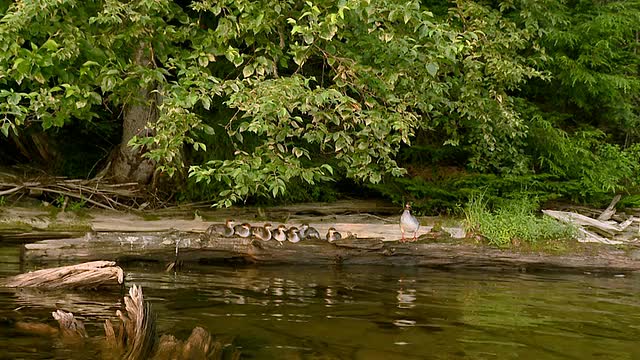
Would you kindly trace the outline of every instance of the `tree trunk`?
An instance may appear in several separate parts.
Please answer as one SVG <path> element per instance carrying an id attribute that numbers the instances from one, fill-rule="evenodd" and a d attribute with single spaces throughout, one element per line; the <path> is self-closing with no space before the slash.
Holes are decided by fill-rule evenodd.
<path id="1" fill-rule="evenodd" d="M 135 136 L 153 136 L 147 128 L 147 124 L 152 124 L 156 122 L 159 116 L 158 111 L 159 99 L 153 84 L 140 89 L 139 97 L 124 107 L 123 116 L 123 130 L 121 142 L 116 149 L 109 170 L 111 176 L 117 183 L 132 182 L 137 182 L 141 184 L 150 184 L 155 168 L 155 162 L 143 157 L 144 149 L 135 150 L 127 144 Z M 135 64 L 145 67 L 153 67 L 152 50 L 148 43 L 142 42 L 135 52 L 133 60 Z"/>

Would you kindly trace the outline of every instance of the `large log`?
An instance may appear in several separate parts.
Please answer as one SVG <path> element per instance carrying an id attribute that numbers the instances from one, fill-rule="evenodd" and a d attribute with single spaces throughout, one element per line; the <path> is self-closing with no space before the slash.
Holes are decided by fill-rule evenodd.
<path id="1" fill-rule="evenodd" d="M 240 262 L 266 264 L 365 264 L 446 268 L 487 268 L 524 270 L 529 269 L 547 269 L 577 271 L 640 271 L 640 254 L 636 251 L 627 251 L 598 245 L 596 252 L 591 248 L 583 253 L 558 255 L 538 253 L 524 253 L 488 247 L 450 238 L 440 239 L 436 243 L 423 240 L 411 243 L 388 242 L 375 239 L 345 239 L 337 243 L 315 240 L 281 245 L 274 241 L 263 242 L 258 240 L 238 238 L 223 238 L 202 236 L 191 233 L 172 232 L 168 233 L 122 233 L 94 234 L 89 237 L 63 240 L 50 240 L 24 245 L 23 257 L 28 262 L 108 259 L 117 261 L 138 260 L 200 262 Z"/>
<path id="2" fill-rule="evenodd" d="M 93 262 L 34 271 L 14 276 L 6 280 L 2 285 L 16 288 L 31 287 L 48 289 L 67 288 L 90 288 L 121 287 L 124 281 L 124 272 L 120 267 L 115 266 L 115 262 L 107 261 L 93 261 Z"/>

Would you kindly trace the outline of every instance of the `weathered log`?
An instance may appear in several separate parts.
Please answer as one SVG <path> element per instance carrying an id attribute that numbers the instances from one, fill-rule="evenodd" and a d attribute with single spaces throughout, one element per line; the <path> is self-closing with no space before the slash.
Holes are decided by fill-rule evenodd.
<path id="1" fill-rule="evenodd" d="M 623 222 L 618 224 L 616 221 L 603 221 L 591 218 L 577 213 L 551 210 L 543 210 L 543 213 L 562 222 L 574 225 L 578 227 L 578 241 L 583 242 L 595 242 L 607 244 L 620 244 L 636 242 L 639 234 L 629 230 L 630 226 L 636 219 L 632 216 L 627 219 Z"/>
<path id="2" fill-rule="evenodd" d="M 173 359 L 222 359 L 225 345 L 221 341 L 217 341 L 204 329 L 200 327 L 194 328 L 189 338 L 183 342 L 177 339 L 172 335 L 164 335 L 158 339 L 155 323 L 155 315 L 148 304 L 144 300 L 141 287 L 135 285 L 129 290 L 129 295 L 125 297 L 125 312 L 117 311 L 117 315 L 121 320 L 119 328 L 115 329 L 109 320 L 105 321 L 104 328 L 109 350 L 116 352 L 118 358 L 129 360 L 141 360 L 152 359 L 156 360 Z M 239 351 L 232 349 L 232 358 L 238 358 Z"/>
<path id="3" fill-rule="evenodd" d="M 598 216 L 597 220 L 604 221 L 611 219 L 611 218 L 616 212 L 615 206 L 619 201 L 621 198 L 621 194 L 616 194 L 618 195 L 615 195 L 608 207 Z"/>
<path id="4" fill-rule="evenodd" d="M 129 295 L 125 296 L 125 312 L 118 310 L 116 313 L 120 319 L 121 323 L 116 336 L 116 331 L 110 321 L 106 320 L 104 326 L 107 344 L 109 344 L 112 350 L 121 354 L 120 358 L 128 360 L 149 359 L 153 352 L 157 338 L 155 322 L 155 316 L 151 311 L 149 304 L 144 302 L 142 288 L 135 285 L 129 290 Z"/>
<path id="5" fill-rule="evenodd" d="M 579 225 L 589 226 L 608 232 L 612 234 L 623 231 L 633 220 L 623 223 L 624 224 L 611 223 L 594 219 L 580 214 L 569 212 L 558 211 L 552 210 L 543 210 L 543 213 L 549 216 L 562 221 Z"/>
<path id="6" fill-rule="evenodd" d="M 61 336 L 67 339 L 79 339 L 88 337 L 84 324 L 81 320 L 75 319 L 73 313 L 62 311 L 64 310 L 57 310 L 52 313 L 53 318 L 59 323 L 60 331 Z"/>
<path id="7" fill-rule="evenodd" d="M 87 288 L 118 287 L 122 286 L 124 279 L 124 272 L 120 267 L 115 266 L 115 262 L 107 261 L 94 261 L 92 262 L 34 271 L 14 276 L 5 281 L 4 286 L 20 288 L 25 287 L 33 287 L 50 289 L 63 288 Z"/>
<path id="8" fill-rule="evenodd" d="M 22 332 L 42 336 L 48 336 L 52 337 L 57 336 L 66 342 L 74 342 L 81 341 L 88 337 L 84 324 L 81 320 L 75 318 L 73 313 L 61 310 L 57 310 L 51 313 L 51 314 L 58 323 L 59 327 L 58 328 L 42 323 L 18 321 L 15 324 L 16 329 Z"/>
<path id="9" fill-rule="evenodd" d="M 575 271 L 640 271 L 640 259 L 622 250 L 600 246 L 595 252 L 588 249 L 585 253 L 559 255 L 535 253 L 523 253 L 474 244 L 450 238 L 447 243 L 435 243 L 422 240 L 411 243 L 388 242 L 375 239 L 345 239 L 337 243 L 315 240 L 293 244 L 287 242 L 281 245 L 275 241 L 263 241 L 240 238 L 224 238 L 200 236 L 190 233 L 145 233 L 95 234 L 89 238 L 44 241 L 24 245 L 24 259 L 29 262 L 69 260 L 100 258 L 122 261 L 135 259 L 171 262 L 177 260 L 188 262 L 238 262 L 266 264 L 367 264 L 448 268 L 549 269 Z"/>

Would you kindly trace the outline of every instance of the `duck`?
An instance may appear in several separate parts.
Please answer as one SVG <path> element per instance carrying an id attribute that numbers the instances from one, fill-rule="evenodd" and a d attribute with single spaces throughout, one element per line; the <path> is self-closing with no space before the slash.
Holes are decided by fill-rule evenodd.
<path id="1" fill-rule="evenodd" d="M 337 241 L 342 239 L 342 237 L 340 233 L 333 227 L 332 227 L 328 229 L 328 231 L 326 235 L 326 239 L 328 242 L 332 242 Z"/>
<path id="2" fill-rule="evenodd" d="M 215 235 L 227 237 L 232 237 L 234 234 L 234 228 L 233 226 L 235 222 L 231 219 L 227 219 L 225 224 L 213 224 L 206 230 L 206 234 L 210 236 Z"/>
<path id="3" fill-rule="evenodd" d="M 300 239 L 303 240 L 308 238 L 311 239 L 321 239 L 320 233 L 313 227 L 310 227 L 309 224 L 305 223 L 300 226 L 299 235 Z"/>
<path id="4" fill-rule="evenodd" d="M 298 228 L 294 227 L 291 227 L 287 230 L 286 234 L 287 240 L 292 243 L 296 243 L 302 241 Z"/>
<path id="5" fill-rule="evenodd" d="M 235 225 L 234 227 L 234 231 L 235 235 L 244 238 L 250 237 L 251 235 L 251 225 L 247 223 L 241 223 L 243 224 Z"/>
<path id="6" fill-rule="evenodd" d="M 287 240 L 287 236 L 286 235 L 287 229 L 285 225 L 281 224 L 275 229 L 272 233 L 273 238 L 278 241 L 281 245 Z"/>
<path id="7" fill-rule="evenodd" d="M 268 241 L 272 238 L 272 234 L 270 230 L 273 226 L 269 223 L 264 223 L 266 224 L 262 227 L 251 227 L 251 234 L 255 237 L 263 241 Z"/>
<path id="8" fill-rule="evenodd" d="M 400 218 L 400 228 L 402 235 L 401 242 L 405 242 L 405 233 L 413 233 L 413 241 L 417 241 L 417 233 L 420 227 L 420 224 L 416 217 L 411 214 L 411 207 L 410 203 L 406 203 L 405 208 Z"/>

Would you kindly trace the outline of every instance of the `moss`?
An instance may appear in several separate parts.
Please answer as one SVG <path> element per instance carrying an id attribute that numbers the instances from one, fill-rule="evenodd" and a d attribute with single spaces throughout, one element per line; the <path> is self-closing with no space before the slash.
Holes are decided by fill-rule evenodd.
<path id="1" fill-rule="evenodd" d="M 153 221 L 160 220 L 163 218 L 159 215 L 154 213 L 144 212 L 137 214 L 142 217 L 143 220 L 148 221 Z"/>
<path id="2" fill-rule="evenodd" d="M 12 221 L 8 222 L 0 222 L 0 232 L 28 232 L 33 230 L 32 226 L 24 222 L 18 221 Z"/>
<path id="3" fill-rule="evenodd" d="M 510 248 L 512 250 L 517 252 L 526 254 L 531 253 L 550 255 L 586 254 L 588 252 L 588 248 L 583 244 L 578 242 L 574 239 L 545 239 L 534 243 L 524 242 L 514 242 Z"/>

